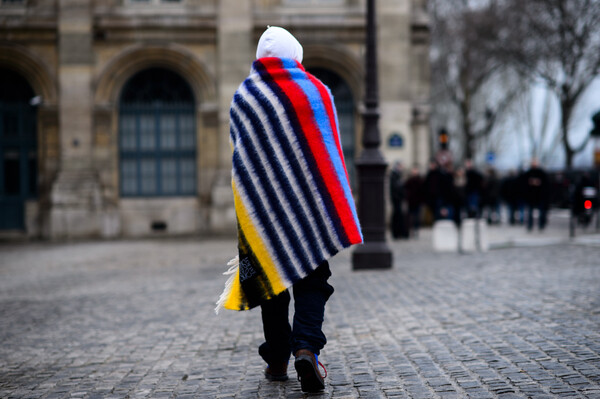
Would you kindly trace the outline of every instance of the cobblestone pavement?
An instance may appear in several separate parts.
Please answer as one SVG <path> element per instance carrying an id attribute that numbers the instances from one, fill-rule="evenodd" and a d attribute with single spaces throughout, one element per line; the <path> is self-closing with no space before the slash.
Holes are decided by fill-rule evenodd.
<path id="1" fill-rule="evenodd" d="M 539 398 L 562 397 L 600 398 L 600 247 L 592 240 L 586 244 L 562 244 L 553 246 L 497 249 L 483 254 L 435 254 L 418 243 L 393 242 L 394 269 L 386 271 L 351 271 L 349 251 L 338 255 L 332 262 L 334 293 L 327 307 L 325 329 L 329 342 L 320 358 L 329 371 L 325 393 L 313 397 L 334 398 Z M 223 287 L 225 264 L 234 252 L 234 240 L 180 239 L 61 244 L 0 244 L 0 398 L 303 398 L 292 366 L 288 383 L 268 382 L 262 377 L 263 364 L 256 351 L 262 339 L 259 311 L 213 313 L 214 304 Z"/>

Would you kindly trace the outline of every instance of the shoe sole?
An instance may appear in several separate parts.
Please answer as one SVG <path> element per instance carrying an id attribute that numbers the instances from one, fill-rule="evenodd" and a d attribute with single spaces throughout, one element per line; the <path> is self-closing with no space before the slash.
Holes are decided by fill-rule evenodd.
<path id="1" fill-rule="evenodd" d="M 264 374 L 267 380 L 272 381 L 279 381 L 277 382 L 287 381 L 289 378 L 287 374 L 279 375 L 275 375 L 268 373 L 265 370 Z"/>
<path id="2" fill-rule="evenodd" d="M 294 364 L 296 370 L 301 384 L 301 388 L 303 392 L 308 392 L 312 393 L 322 391 L 324 388 L 324 382 L 319 373 L 318 369 L 315 368 L 313 361 L 310 356 L 302 355 L 297 357 Z"/>

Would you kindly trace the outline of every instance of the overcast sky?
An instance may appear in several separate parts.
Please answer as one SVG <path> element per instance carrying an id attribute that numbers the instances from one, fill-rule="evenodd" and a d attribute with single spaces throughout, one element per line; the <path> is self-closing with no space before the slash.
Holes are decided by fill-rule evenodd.
<path id="1" fill-rule="evenodd" d="M 600 110 L 600 77 L 590 85 L 584 94 L 576 109 L 572 119 L 570 141 L 573 146 L 579 146 L 591 130 L 593 126 L 591 116 Z M 501 148 L 497 157 L 496 166 L 500 169 L 509 169 L 516 168 L 521 164 L 529 162 L 531 146 L 528 138 L 524 137 L 526 131 L 525 127 L 521 132 L 515 131 L 506 135 L 502 141 Z M 536 88 L 533 95 L 534 99 L 532 109 L 534 127 L 539 130 L 545 97 L 543 88 Z M 584 151 L 574 157 L 574 168 L 593 167 L 593 157 L 594 141 L 592 138 Z M 559 169 L 564 167 L 564 150 L 559 141 L 546 165 L 550 169 Z M 560 121 L 558 117 L 558 104 L 554 96 L 551 107 L 551 114 L 549 132 L 557 131 Z M 551 146 L 551 139 L 549 136 L 545 144 L 548 150 Z M 507 122 L 508 126 L 513 125 L 517 120 Z"/>

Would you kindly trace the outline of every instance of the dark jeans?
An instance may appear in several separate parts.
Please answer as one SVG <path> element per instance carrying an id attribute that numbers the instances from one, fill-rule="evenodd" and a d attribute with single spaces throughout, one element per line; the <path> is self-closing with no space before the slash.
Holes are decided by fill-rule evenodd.
<path id="1" fill-rule="evenodd" d="M 516 223 L 523 224 L 524 222 L 525 205 L 523 201 L 517 201 L 515 202 L 508 202 L 509 222 L 512 226 Z M 519 219 L 515 219 L 515 213 L 517 213 Z"/>
<path id="2" fill-rule="evenodd" d="M 326 261 L 307 277 L 293 285 L 294 305 L 293 329 L 289 323 L 288 315 L 290 295 L 288 290 L 261 305 L 261 309 L 264 333 L 266 342 L 259 347 L 259 354 L 269 364 L 288 362 L 290 354 L 302 349 L 307 349 L 318 355 L 326 343 L 326 338 L 322 330 L 325 306 L 328 299 L 334 291 L 333 287 L 326 282 L 331 275 L 328 262 Z"/>
<path id="3" fill-rule="evenodd" d="M 429 204 L 430 211 L 432 212 L 434 220 L 435 221 L 448 218 L 447 217 L 447 215 L 442 215 L 442 210 L 443 210 L 445 206 L 444 202 L 441 198 L 437 198 L 430 201 Z"/>
<path id="4" fill-rule="evenodd" d="M 393 208 L 391 224 L 392 235 L 394 239 L 403 238 L 408 238 L 408 228 L 406 225 L 405 215 L 404 214 L 401 203 L 396 203 Z"/>
<path id="5" fill-rule="evenodd" d="M 469 218 L 479 218 L 480 216 L 480 197 L 479 193 L 468 193 L 467 196 L 467 213 Z"/>

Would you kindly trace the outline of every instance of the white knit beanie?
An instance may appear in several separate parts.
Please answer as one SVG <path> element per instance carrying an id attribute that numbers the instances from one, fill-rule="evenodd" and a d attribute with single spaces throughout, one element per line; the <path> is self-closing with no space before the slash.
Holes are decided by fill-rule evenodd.
<path id="1" fill-rule="evenodd" d="M 287 58 L 293 59 L 301 63 L 303 58 L 303 49 L 301 45 L 295 37 L 285 29 L 280 27 L 269 27 L 262 35 L 259 40 L 256 53 L 256 58 L 270 57 Z"/>

